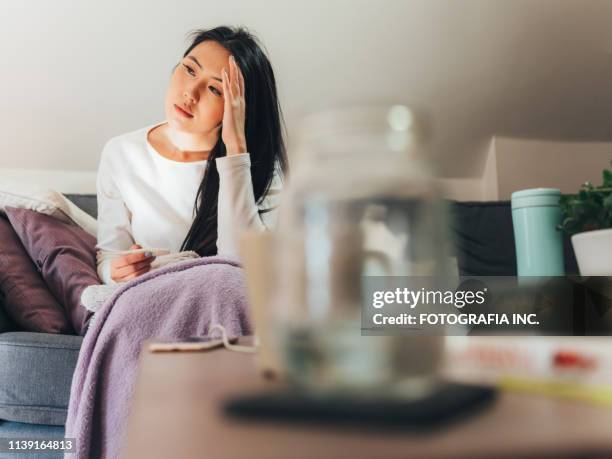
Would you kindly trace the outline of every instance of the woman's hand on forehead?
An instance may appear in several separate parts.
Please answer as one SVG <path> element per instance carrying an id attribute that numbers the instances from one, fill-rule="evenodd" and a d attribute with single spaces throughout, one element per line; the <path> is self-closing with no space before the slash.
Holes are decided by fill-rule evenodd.
<path id="1" fill-rule="evenodd" d="M 233 56 L 229 57 L 229 74 L 224 67 L 222 74 L 222 80 L 224 96 L 224 112 L 222 124 L 222 139 L 226 147 L 227 155 L 230 156 L 247 152 L 246 138 L 244 133 L 246 108 L 245 99 L 245 88 L 244 77 Z"/>

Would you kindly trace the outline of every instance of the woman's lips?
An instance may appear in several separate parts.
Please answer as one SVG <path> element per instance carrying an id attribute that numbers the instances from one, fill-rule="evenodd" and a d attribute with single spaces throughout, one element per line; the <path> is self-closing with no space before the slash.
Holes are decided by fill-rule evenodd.
<path id="1" fill-rule="evenodd" d="M 177 112 L 181 115 L 187 118 L 193 118 L 193 115 L 189 113 L 180 107 L 175 104 L 174 103 L 174 107 Z"/>

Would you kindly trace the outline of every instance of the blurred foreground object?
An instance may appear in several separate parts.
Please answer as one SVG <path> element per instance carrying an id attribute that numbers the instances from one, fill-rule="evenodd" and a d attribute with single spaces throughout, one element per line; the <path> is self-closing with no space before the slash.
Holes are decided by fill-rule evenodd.
<path id="1" fill-rule="evenodd" d="M 383 387 L 397 389 L 402 395 L 426 392 L 437 370 L 443 349 L 443 338 L 428 336 L 361 336 L 361 309 L 364 293 L 363 280 L 365 276 L 443 276 L 446 257 L 445 211 L 430 166 L 419 153 L 421 137 L 411 109 L 402 105 L 349 108 L 326 111 L 307 117 L 302 124 L 290 182 L 283 198 L 279 218 L 275 287 L 270 324 L 275 346 L 288 376 L 304 388 L 315 390 L 365 390 Z"/>
<path id="2" fill-rule="evenodd" d="M 443 372 L 448 379 L 467 383 L 496 385 L 503 389 L 578 400 L 588 403 L 612 407 L 612 354 L 609 349 L 610 337 L 502 337 L 449 337 Z"/>

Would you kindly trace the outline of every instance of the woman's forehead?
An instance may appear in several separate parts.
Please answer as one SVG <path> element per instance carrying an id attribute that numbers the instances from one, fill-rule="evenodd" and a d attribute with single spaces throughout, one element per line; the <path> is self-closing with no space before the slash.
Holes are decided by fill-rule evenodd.
<path id="1" fill-rule="evenodd" d="M 204 41 L 196 46 L 189 52 L 187 57 L 192 56 L 202 68 L 214 71 L 215 70 L 220 72 L 227 65 L 230 54 L 229 51 L 218 43 L 213 41 Z"/>

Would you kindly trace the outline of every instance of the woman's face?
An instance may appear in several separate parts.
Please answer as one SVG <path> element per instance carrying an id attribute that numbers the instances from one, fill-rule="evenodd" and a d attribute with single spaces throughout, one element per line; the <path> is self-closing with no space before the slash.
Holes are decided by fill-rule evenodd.
<path id="1" fill-rule="evenodd" d="M 220 127 L 223 116 L 224 100 L 221 76 L 223 68 L 228 68 L 230 52 L 215 41 L 205 41 L 193 48 L 174 70 L 166 96 L 165 103 L 165 111 L 168 122 L 171 127 L 181 132 L 196 134 L 206 134 Z"/>

